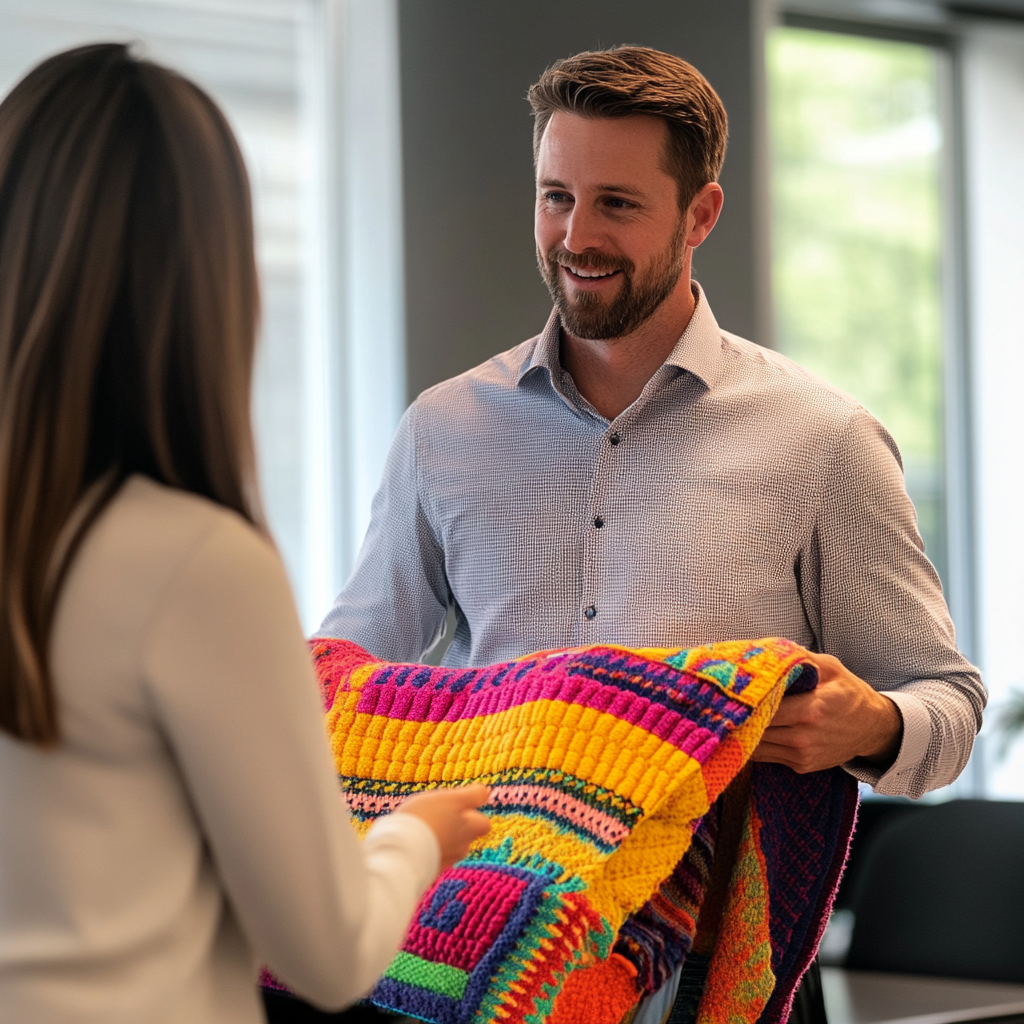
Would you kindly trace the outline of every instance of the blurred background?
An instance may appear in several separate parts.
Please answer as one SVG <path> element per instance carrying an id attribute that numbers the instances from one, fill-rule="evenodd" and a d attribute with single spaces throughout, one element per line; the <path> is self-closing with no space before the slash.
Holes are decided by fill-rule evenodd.
<path id="1" fill-rule="evenodd" d="M 754 0 L 257 0 L 0 0 L 0 94 L 47 54 L 84 42 L 134 39 L 145 53 L 194 77 L 219 100 L 240 137 L 253 180 L 263 289 L 263 327 L 255 395 L 261 477 L 273 529 L 289 568 L 306 627 L 313 630 L 346 577 L 363 533 L 391 434 L 404 408 L 421 390 L 539 332 L 550 308 L 533 261 L 531 123 L 524 93 L 547 65 L 570 52 L 625 43 L 650 45 L 686 57 L 706 74 L 728 107 L 731 131 L 722 220 L 695 258 L 695 271 L 723 328 L 779 349 L 860 399 L 887 427 L 899 443 L 926 547 L 943 580 L 962 648 L 983 670 L 994 708 L 971 765 L 948 795 L 1024 799 L 1024 740 L 1007 745 L 995 724 L 1024 686 L 1024 327 L 1024 0 L 803 0 L 776 4 Z"/>

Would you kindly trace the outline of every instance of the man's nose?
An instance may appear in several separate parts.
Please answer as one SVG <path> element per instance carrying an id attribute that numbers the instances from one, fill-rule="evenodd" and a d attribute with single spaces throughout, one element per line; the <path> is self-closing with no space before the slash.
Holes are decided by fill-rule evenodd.
<path id="1" fill-rule="evenodd" d="M 567 251 L 575 253 L 581 253 L 586 250 L 600 248 L 604 239 L 599 220 L 595 212 L 577 204 L 573 209 L 568 218 L 565 237 L 563 243 Z"/>

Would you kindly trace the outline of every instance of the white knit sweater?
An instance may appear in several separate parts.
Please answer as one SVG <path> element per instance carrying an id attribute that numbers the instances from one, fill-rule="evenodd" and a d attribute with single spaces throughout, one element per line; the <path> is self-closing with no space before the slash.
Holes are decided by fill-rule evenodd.
<path id="1" fill-rule="evenodd" d="M 16 1024 L 252 1024 L 263 1019 L 255 981 L 260 961 L 307 998 L 336 1008 L 365 993 L 396 951 L 415 903 L 438 871 L 438 842 L 421 819 L 402 814 L 381 820 L 361 846 L 347 820 L 327 748 L 314 675 L 283 568 L 272 546 L 236 515 L 195 496 L 135 476 L 125 485 L 87 537 L 61 594 L 51 647 L 63 738 L 57 749 L 43 750 L 0 733 L 0 1023 Z"/>

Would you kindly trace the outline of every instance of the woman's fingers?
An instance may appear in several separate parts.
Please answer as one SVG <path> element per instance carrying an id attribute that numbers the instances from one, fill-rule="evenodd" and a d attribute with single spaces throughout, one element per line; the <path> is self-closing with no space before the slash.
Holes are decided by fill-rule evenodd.
<path id="1" fill-rule="evenodd" d="M 478 808 L 489 800 L 490 788 L 479 783 L 463 787 L 423 792 L 408 798 L 398 809 L 397 813 L 411 813 L 421 818 L 430 826 L 438 840 L 440 848 L 442 869 L 461 859 L 467 854 L 471 843 L 487 833 L 490 828 L 490 821 Z"/>

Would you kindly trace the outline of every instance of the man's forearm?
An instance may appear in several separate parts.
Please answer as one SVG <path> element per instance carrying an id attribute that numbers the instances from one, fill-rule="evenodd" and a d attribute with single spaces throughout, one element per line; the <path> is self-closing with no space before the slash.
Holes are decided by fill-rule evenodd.
<path id="1" fill-rule="evenodd" d="M 981 684 L 974 676 L 959 680 L 915 680 L 893 690 L 886 691 L 886 696 L 898 707 L 903 723 L 903 733 L 896 761 L 885 767 L 860 758 L 843 765 L 845 769 L 862 781 L 871 785 L 880 795 L 917 797 L 953 782 L 967 763 L 981 722 L 982 702 Z"/>

